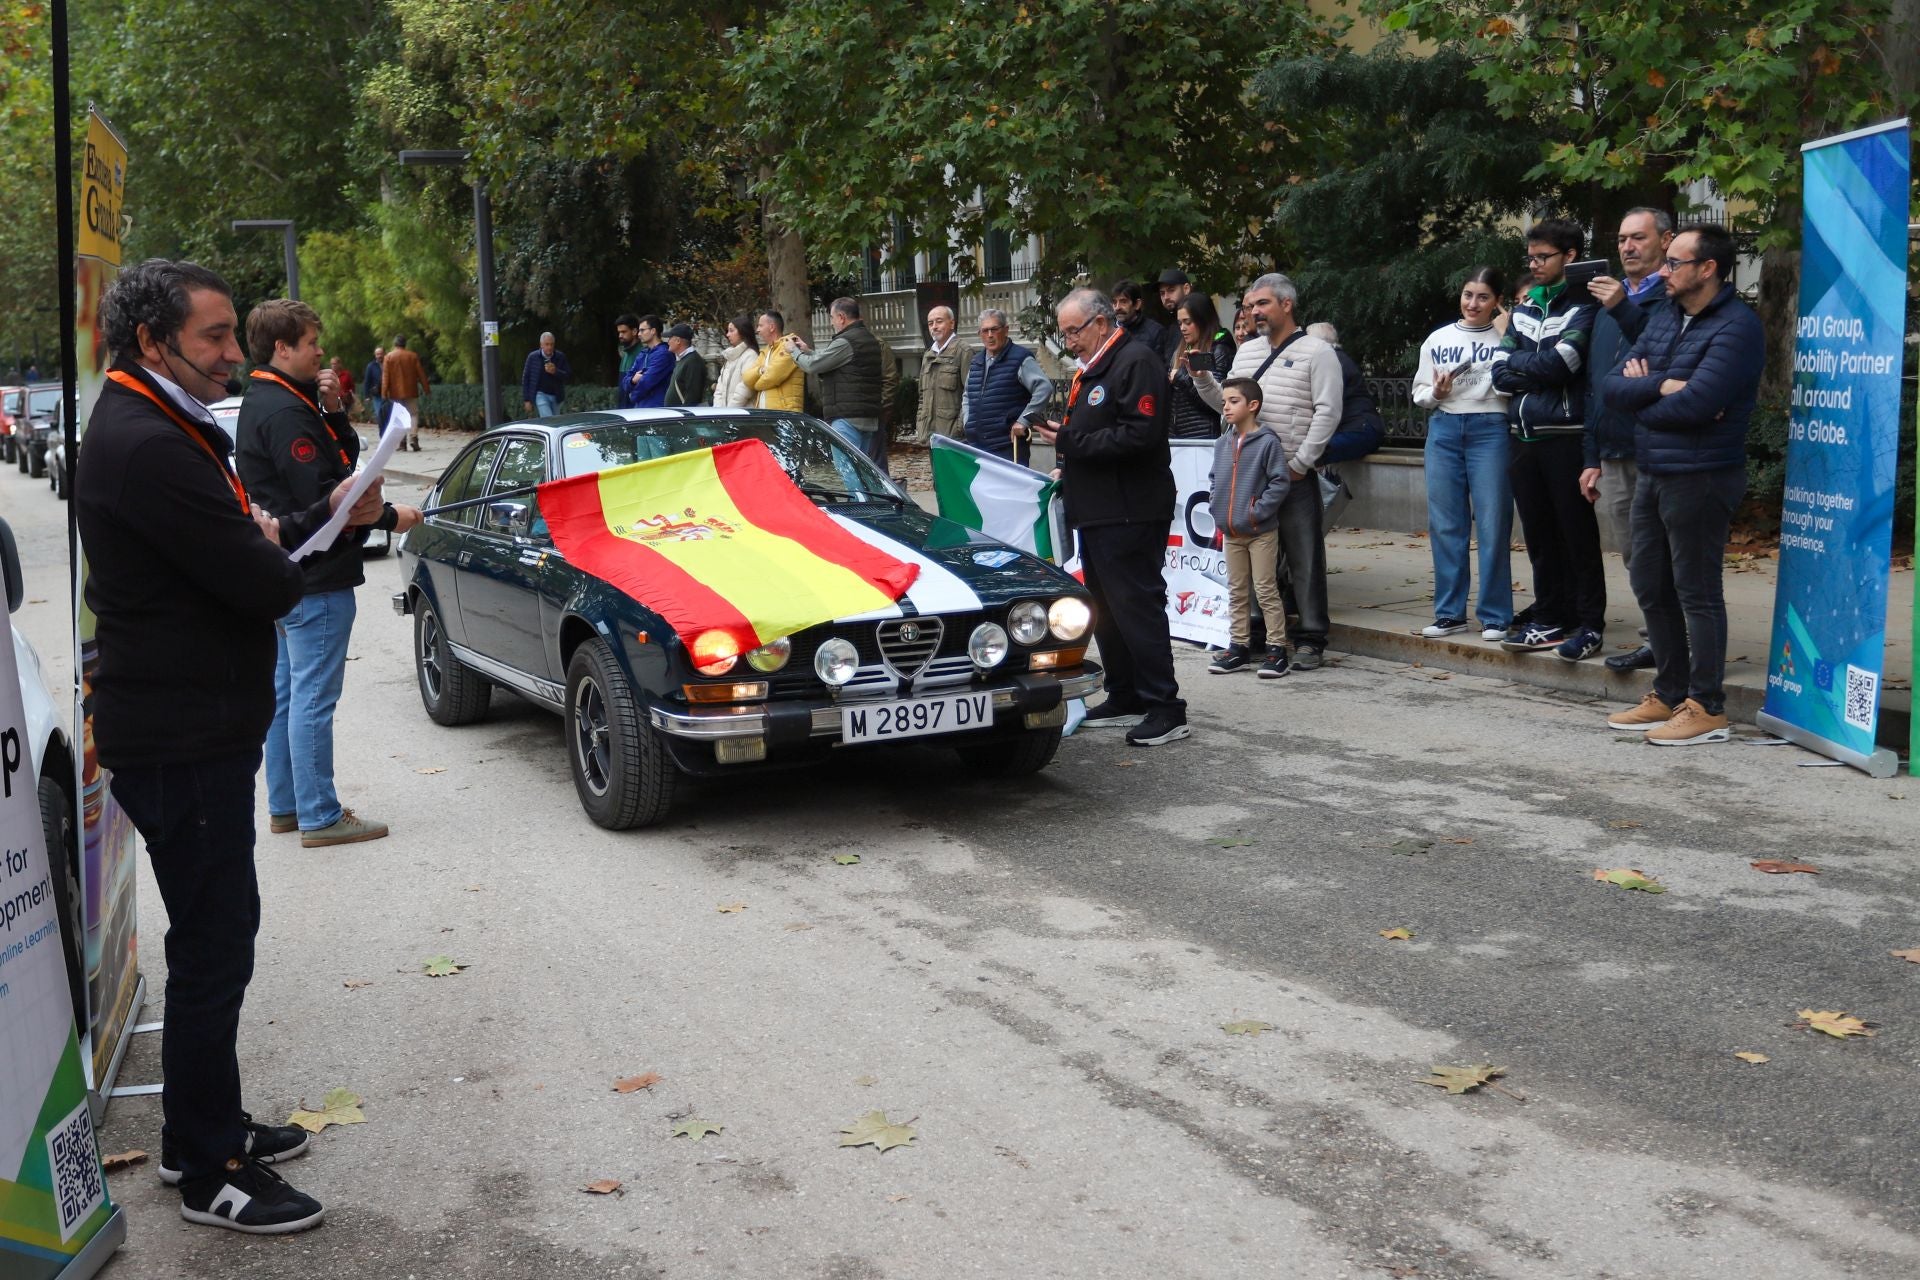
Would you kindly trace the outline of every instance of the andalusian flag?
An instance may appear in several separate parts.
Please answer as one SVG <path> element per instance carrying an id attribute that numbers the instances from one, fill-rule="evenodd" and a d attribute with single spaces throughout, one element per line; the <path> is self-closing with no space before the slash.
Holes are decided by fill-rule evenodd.
<path id="1" fill-rule="evenodd" d="M 956 440 L 936 435 L 931 439 L 930 458 L 939 515 L 1047 560 L 1057 560 L 1056 547 L 1064 540 L 1056 538 L 1054 506 L 1058 484 L 1044 474 Z"/>
<path id="2" fill-rule="evenodd" d="M 751 439 L 540 484 L 537 499 L 557 546 L 571 564 L 614 585 L 663 617 L 690 648 L 700 634 L 717 629 L 729 635 L 741 651 L 832 619 L 891 606 L 915 579 L 919 569 L 856 537 L 825 514 L 795 485 L 763 442 Z"/>

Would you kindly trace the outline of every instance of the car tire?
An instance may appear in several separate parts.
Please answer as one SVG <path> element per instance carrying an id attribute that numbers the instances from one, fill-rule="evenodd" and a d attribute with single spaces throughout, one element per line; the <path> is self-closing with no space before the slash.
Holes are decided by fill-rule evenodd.
<path id="1" fill-rule="evenodd" d="M 16 442 L 11 435 L 4 437 L 0 437 L 0 463 L 9 463 L 13 462 L 16 450 Z"/>
<path id="2" fill-rule="evenodd" d="M 614 831 L 648 826 L 662 819 L 671 807 L 678 779 L 677 769 L 655 731 L 644 720 L 644 709 L 605 640 L 596 637 L 577 648 L 569 662 L 565 718 L 570 768 L 582 807 L 597 825 Z"/>
<path id="3" fill-rule="evenodd" d="M 977 777 L 1008 778 L 1029 776 L 1045 768 L 1054 758 L 1062 737 L 1062 728 L 1025 730 L 1016 740 L 956 748 L 962 764 Z"/>
<path id="4" fill-rule="evenodd" d="M 26 468 L 30 477 L 34 479 L 40 479 L 45 477 L 47 469 L 46 459 L 44 451 L 36 448 L 29 448 Z"/>
<path id="5" fill-rule="evenodd" d="M 77 842 L 73 807 L 64 788 L 56 777 L 44 777 L 38 783 L 38 798 L 48 859 L 54 864 L 51 873 L 56 911 L 59 917 L 71 1000 L 75 1013 L 75 1024 L 85 1036 L 86 1010 L 80 949 L 84 935 L 80 911 L 81 896 L 77 875 Z"/>
<path id="6" fill-rule="evenodd" d="M 416 597 L 414 637 L 416 679 L 424 708 L 435 723 L 451 727 L 474 723 L 484 716 L 489 706 L 492 684 L 454 655 L 440 619 L 432 604 L 422 595 Z"/>

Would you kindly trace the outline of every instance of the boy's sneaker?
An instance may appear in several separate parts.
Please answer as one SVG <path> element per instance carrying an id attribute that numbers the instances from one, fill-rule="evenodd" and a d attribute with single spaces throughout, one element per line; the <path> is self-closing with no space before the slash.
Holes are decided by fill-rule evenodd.
<path id="1" fill-rule="evenodd" d="M 301 1231 L 319 1224 L 325 1211 L 318 1201 L 296 1190 L 265 1165 L 253 1159 L 234 1158 L 217 1174 L 181 1182 L 181 1217 L 191 1222 L 222 1227 L 250 1234 L 286 1234 Z"/>
<path id="2" fill-rule="evenodd" d="M 1467 630 L 1468 625 L 1464 619 L 1452 618 L 1437 618 L 1433 623 L 1423 628 L 1420 634 L 1427 638 L 1439 638 L 1456 634 Z"/>
<path id="3" fill-rule="evenodd" d="M 1248 647 L 1239 645 L 1231 645 L 1209 664 L 1208 671 L 1213 674 L 1225 674 L 1239 671 L 1252 664 L 1252 656 Z"/>
<path id="4" fill-rule="evenodd" d="M 1283 646 L 1269 648 L 1265 659 L 1258 669 L 1257 676 L 1261 679 L 1279 679 L 1289 674 L 1290 666 L 1288 650 Z"/>
<path id="5" fill-rule="evenodd" d="M 1649 730 L 1645 738 L 1656 745 L 1679 746 L 1728 741 L 1730 737 L 1729 719 L 1723 714 L 1712 714 L 1692 698 L 1684 701 L 1668 721 Z"/>
<path id="6" fill-rule="evenodd" d="M 1565 628 L 1547 624 L 1529 622 L 1524 627 L 1517 624 L 1509 630 L 1501 643 L 1504 650 L 1515 652 L 1527 652 L 1557 647 L 1566 640 Z"/>
<path id="7" fill-rule="evenodd" d="M 1324 650 L 1322 646 L 1303 644 L 1297 647 L 1290 667 L 1295 670 L 1308 671 L 1322 668 L 1324 661 Z"/>
<path id="8" fill-rule="evenodd" d="M 1131 727 L 1139 723 L 1146 714 L 1144 707 L 1131 707 L 1117 702 L 1110 695 L 1098 707 L 1088 707 L 1086 718 L 1081 722 L 1082 727 L 1096 728 L 1113 727 Z"/>
<path id="9" fill-rule="evenodd" d="M 250 1113 L 242 1111 L 242 1118 L 246 1133 L 243 1155 L 263 1164 L 272 1164 L 298 1157 L 309 1151 L 311 1134 L 298 1126 L 263 1125 L 253 1122 Z M 176 1154 L 171 1136 L 163 1129 L 162 1150 L 158 1173 L 162 1183 L 177 1186 L 182 1180 L 181 1163 Z"/>
<path id="10" fill-rule="evenodd" d="M 1603 646 L 1603 640 L 1600 633 L 1589 627 L 1581 627 L 1572 632 L 1556 649 L 1557 656 L 1570 662 L 1577 662 L 1591 657 L 1598 653 Z"/>
<path id="11" fill-rule="evenodd" d="M 1125 737 L 1130 746 L 1159 746 L 1191 736 L 1183 711 L 1162 709 L 1150 712 Z"/>
<path id="12" fill-rule="evenodd" d="M 1509 628 L 1500 626 L 1487 626 L 1481 630 L 1481 640 L 1488 642 L 1497 642 L 1504 641 L 1508 632 Z"/>

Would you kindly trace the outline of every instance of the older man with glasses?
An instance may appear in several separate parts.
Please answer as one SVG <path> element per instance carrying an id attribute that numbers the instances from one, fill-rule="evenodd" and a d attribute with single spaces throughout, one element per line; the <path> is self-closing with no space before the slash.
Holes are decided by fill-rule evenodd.
<path id="1" fill-rule="evenodd" d="M 981 346 L 969 362 L 961 410 L 961 422 L 966 443 L 1027 466 L 1031 447 L 1030 428 L 1040 419 L 1054 387 L 1029 349 L 1011 340 L 1006 312 L 993 307 L 981 311 L 978 328 Z"/>

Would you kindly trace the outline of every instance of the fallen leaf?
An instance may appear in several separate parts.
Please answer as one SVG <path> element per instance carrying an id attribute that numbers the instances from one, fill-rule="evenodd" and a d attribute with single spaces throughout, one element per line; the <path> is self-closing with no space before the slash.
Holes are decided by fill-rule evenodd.
<path id="1" fill-rule="evenodd" d="M 1506 1068 L 1482 1064 L 1468 1067 L 1432 1067 L 1430 1077 L 1417 1079 L 1419 1083 L 1445 1089 L 1447 1093 L 1456 1095 L 1465 1093 L 1491 1083 L 1495 1078 L 1506 1074 Z"/>
<path id="2" fill-rule="evenodd" d="M 583 1185 L 579 1189 L 584 1192 L 597 1195 L 624 1194 L 621 1181 L 613 1179 L 601 1179 Z"/>
<path id="3" fill-rule="evenodd" d="M 618 1079 L 613 1082 L 612 1090 L 619 1093 L 626 1094 L 650 1088 L 664 1078 L 656 1072 L 649 1071 L 639 1075 Z"/>
<path id="4" fill-rule="evenodd" d="M 451 976 L 458 973 L 468 966 L 463 963 L 455 962 L 451 957 L 444 955 L 429 956 L 423 963 L 425 975 L 434 977 Z"/>
<path id="5" fill-rule="evenodd" d="M 480 884 L 472 884 L 465 887 L 464 891 L 472 893 L 485 891 L 487 886 Z"/>
<path id="6" fill-rule="evenodd" d="M 1249 1035 L 1256 1036 L 1262 1032 L 1274 1030 L 1274 1024 L 1260 1020 L 1250 1019 L 1222 1024 L 1221 1030 L 1230 1035 Z"/>
<path id="7" fill-rule="evenodd" d="M 1770 874 L 1804 873 L 1819 874 L 1818 869 L 1812 865 L 1775 859 L 1751 861 L 1750 866 L 1759 871 Z"/>
<path id="8" fill-rule="evenodd" d="M 360 989 L 372 985 L 371 980 L 345 980 L 342 985 L 347 989 Z"/>
<path id="9" fill-rule="evenodd" d="M 842 854 L 834 856 L 832 860 L 835 864 L 844 866 L 858 864 L 861 860 L 860 856 L 856 854 Z"/>
<path id="10" fill-rule="evenodd" d="M 891 1204 L 896 1204 L 905 1202 L 911 1199 L 911 1194 L 899 1193 L 901 1194 L 891 1194 L 886 1197 L 887 1202 Z"/>
<path id="11" fill-rule="evenodd" d="M 1621 830 L 1642 828 L 1643 823 L 1637 820 L 1623 819 L 1617 819 L 1608 822 L 1609 829 Z"/>
<path id="12" fill-rule="evenodd" d="M 1240 836 L 1213 839 L 1208 842 L 1221 848 L 1250 847 L 1254 842 L 1251 838 Z"/>
<path id="13" fill-rule="evenodd" d="M 870 1075 L 864 1075 L 854 1079 L 853 1083 L 862 1087 L 871 1087 L 879 1082 L 877 1077 Z"/>
<path id="14" fill-rule="evenodd" d="M 1404 927 L 1394 927 L 1378 931 L 1380 936 L 1389 940 L 1411 940 L 1415 935 L 1412 931 Z"/>
<path id="15" fill-rule="evenodd" d="M 742 901 L 717 904 L 716 911 L 720 913 L 740 913 L 747 909 L 747 904 Z"/>
<path id="16" fill-rule="evenodd" d="M 1818 1011 L 1802 1008 L 1797 1015 L 1803 1021 L 1795 1026 L 1818 1031 L 1836 1038 L 1871 1037 L 1877 1034 L 1865 1021 L 1838 1011 Z"/>
<path id="17" fill-rule="evenodd" d="M 1471 845 L 1475 843 L 1474 838 L 1449 838 L 1448 843 L 1459 845 Z"/>
<path id="18" fill-rule="evenodd" d="M 317 1111 L 307 1110 L 303 1100 L 302 1109 L 294 1110 L 287 1121 L 317 1135 L 327 1126 L 365 1123 L 365 1118 L 360 1108 L 363 1100 L 346 1088 L 335 1087 L 324 1095 L 321 1109 Z"/>
<path id="19" fill-rule="evenodd" d="M 789 922 L 784 927 L 785 931 L 792 932 L 807 931 L 814 928 L 811 924 L 803 922 Z"/>
<path id="20" fill-rule="evenodd" d="M 1903 950 L 1893 950 L 1889 952 L 1890 956 L 1920 965 L 1920 948 Z"/>
<path id="21" fill-rule="evenodd" d="M 1131 768 L 1136 767 L 1139 762 L 1134 760 L 1125 760 L 1116 762 L 1115 767 L 1122 768 Z"/>
<path id="22" fill-rule="evenodd" d="M 1450 680 L 1452 677 L 1451 673 L 1439 673 L 1434 675 L 1430 678 L 1436 681 Z"/>
<path id="23" fill-rule="evenodd" d="M 433 766 L 431 767 L 422 767 L 415 770 L 416 774 L 429 775 L 441 774 L 447 771 L 444 767 Z"/>
<path id="24" fill-rule="evenodd" d="M 1737 1059 L 1754 1064 L 1762 1064 L 1771 1061 L 1767 1055 L 1750 1051 L 1738 1051 L 1733 1054 Z"/>
<path id="25" fill-rule="evenodd" d="M 137 1149 L 103 1156 L 101 1161 L 103 1170 L 110 1174 L 147 1161 L 148 1155 L 146 1151 Z"/>
<path id="26" fill-rule="evenodd" d="M 897 1124 L 890 1122 L 882 1111 L 869 1111 L 850 1125 L 840 1129 L 840 1147 L 872 1145 L 881 1153 L 894 1147 L 912 1144 L 917 1134 L 911 1124 Z"/>
<path id="27" fill-rule="evenodd" d="M 1613 884 L 1623 889 L 1634 890 L 1657 894 L 1666 892 L 1666 887 L 1659 884 L 1652 878 L 1637 869 L 1623 868 L 1595 870 L 1592 877 L 1597 881 Z"/>

